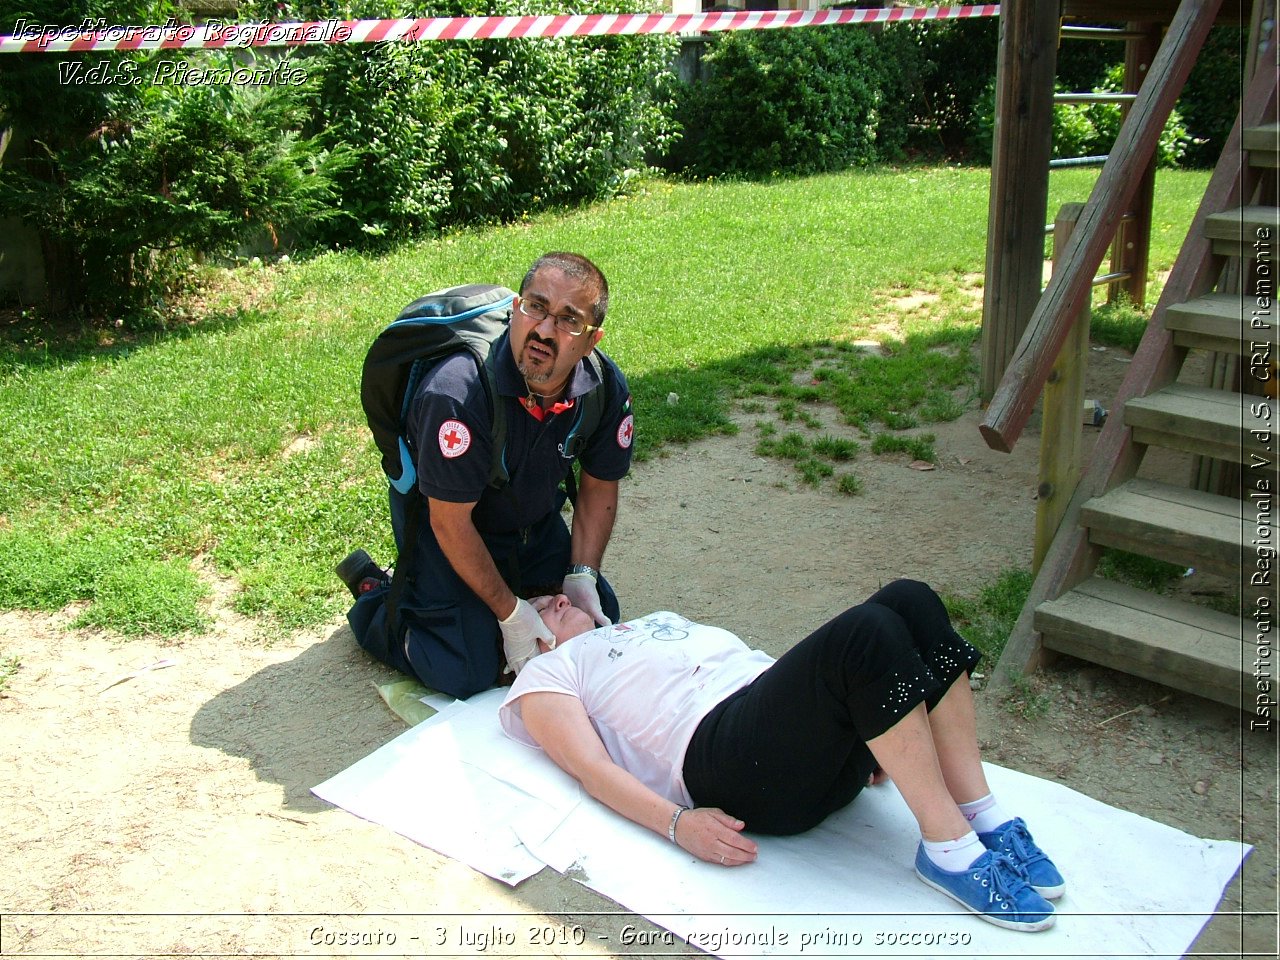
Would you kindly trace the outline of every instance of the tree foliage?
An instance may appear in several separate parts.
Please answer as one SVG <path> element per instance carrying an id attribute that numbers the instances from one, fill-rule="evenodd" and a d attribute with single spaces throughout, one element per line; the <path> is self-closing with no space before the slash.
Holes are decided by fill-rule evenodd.
<path id="1" fill-rule="evenodd" d="M 167 252 L 224 253 L 258 233 L 312 245 L 352 245 L 403 239 L 446 226 L 512 218 L 549 205 L 594 199 L 614 191 L 675 133 L 665 88 L 675 41 L 662 37 L 605 37 L 566 40 L 342 45 L 291 51 L 299 84 L 205 83 L 156 79 L 159 63 L 173 61 L 177 53 L 94 53 L 91 63 L 105 66 L 93 82 L 67 83 L 67 64 L 83 70 L 89 58 L 45 54 L 0 60 L 0 125 L 12 127 L 16 144 L 0 169 L 0 186 L 10 200 L 6 208 L 39 231 L 53 309 L 86 308 L 95 313 L 145 310 L 167 287 Z M 240 20 L 321 20 L 365 17 L 547 13 L 570 2 L 450 0 L 430 11 L 380 2 L 264 3 L 240 5 Z M 169 0 L 97 0 L 75 5 L 57 0 L 23 0 L 29 7 L 12 15 L 39 24 L 74 24 L 97 16 L 112 24 L 154 24 L 188 15 Z M 182 51 L 190 68 L 228 70 L 277 62 L 279 53 L 251 51 Z M 574 13 L 617 9 L 603 0 L 572 4 Z"/>
<path id="2" fill-rule="evenodd" d="M 309 92 L 313 131 L 327 145 L 348 147 L 358 159 L 353 174 L 344 180 L 339 206 L 343 216 L 315 232 L 323 243 L 361 244 L 373 239 L 397 240 L 451 225 L 510 219 L 552 205 L 592 200 L 611 194 L 645 164 L 647 151 L 661 152 L 675 133 L 670 102 L 671 64 L 677 41 L 667 36 L 634 36 L 525 41 L 503 40 L 384 44 L 371 49 L 339 45 L 318 51 L 306 61 L 318 80 Z M 288 16 L 503 15 L 607 12 L 621 9 L 615 0 L 493 0 L 481 3 L 447 0 L 426 11 L 354 5 L 337 14 L 300 4 L 286 9 Z"/>
<path id="3" fill-rule="evenodd" d="M 334 176 L 349 162 L 342 150 L 329 150 L 299 134 L 305 116 L 290 89 L 238 83 L 201 85 L 152 82 L 162 54 L 105 52 L 91 60 L 46 54 L 0 61 L 0 110 L 19 144 L 18 156 L 5 158 L 0 185 L 8 199 L 7 212 L 18 216 L 39 231 L 52 308 L 118 313 L 137 321 L 166 289 L 168 254 L 179 249 L 221 253 L 257 231 L 278 232 L 297 222 L 325 216 L 334 198 Z M 35 23 L 78 23 L 83 16 L 102 17 L 110 23 L 152 24 L 176 13 L 168 1 L 108 0 L 71 9 L 71 5 L 45 1 L 22 13 Z M 230 53 L 184 53 L 189 67 L 227 70 L 246 67 Z M 88 67 L 100 72 L 83 82 L 74 82 Z"/>
<path id="4" fill-rule="evenodd" d="M 230 251 L 256 235 L 304 246 L 361 246 L 395 242 L 449 227 L 517 218 L 540 209 L 608 197 L 652 161 L 697 175 L 760 175 L 827 170 L 907 157 L 982 160 L 989 156 L 999 24 L 985 19 L 894 26 L 880 31 L 859 26 L 718 33 L 707 42 L 704 82 L 678 85 L 671 69 L 680 40 L 659 36 L 337 45 L 289 50 L 305 82 L 270 86 L 155 82 L 154 70 L 175 51 L 0 57 L 0 127 L 13 133 L 0 164 L 6 214 L 19 216 L 39 233 L 53 309 L 82 308 L 97 313 L 144 310 L 168 289 L 170 257 Z M 1233 119 L 1239 92 L 1241 30 L 1217 28 L 1179 104 L 1186 122 L 1172 126 L 1161 146 L 1162 162 L 1212 163 Z M 241 21 L 606 12 L 651 0 L 440 0 L 424 8 L 408 0 L 244 0 L 237 8 Z M 190 16 L 175 0 L 9 0 L 6 23 L 73 24 L 98 16 L 113 24 L 152 24 Z M 1056 109 L 1057 155 L 1106 152 L 1120 116 L 1115 106 Z M 1059 72 L 1068 86 L 1101 85 L 1107 56 L 1099 44 L 1074 44 L 1061 55 Z M 276 63 L 282 53 L 182 51 L 195 69 Z M 68 82 L 68 68 L 95 66 L 116 82 Z"/>
<path id="5" fill-rule="evenodd" d="M 893 156 L 900 143 L 888 143 L 880 136 L 882 115 L 889 95 L 888 74 L 875 37 L 859 26 L 719 33 L 711 39 L 704 59 L 710 76 L 685 92 L 680 114 L 685 140 L 673 157 L 672 165 L 702 176 L 730 174 L 756 176 L 785 171 L 812 172 L 857 165 Z"/>

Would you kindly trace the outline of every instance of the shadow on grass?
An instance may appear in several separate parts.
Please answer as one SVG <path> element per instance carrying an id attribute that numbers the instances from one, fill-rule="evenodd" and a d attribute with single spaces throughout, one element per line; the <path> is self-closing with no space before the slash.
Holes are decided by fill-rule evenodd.
<path id="1" fill-rule="evenodd" d="M 173 425 L 176 391 L 167 381 L 154 397 L 153 436 L 174 432 L 175 444 L 155 443 L 135 462 L 91 463 L 96 473 L 76 488 L 76 510 L 57 500 L 68 489 L 59 475 L 39 474 L 46 489 L 43 501 L 29 497 L 0 532 L 0 606 L 56 609 L 75 600 L 109 601 L 93 608 L 94 623 L 128 634 L 140 628 L 168 634 L 190 630 L 201 614 L 201 593 L 179 588 L 190 559 L 204 552 L 223 573 L 238 577 L 253 613 L 290 628 L 323 621 L 333 609 L 311 599 L 331 585 L 330 559 L 387 532 L 380 524 L 386 488 L 368 444 L 358 405 L 306 455 L 254 454 L 241 468 L 221 467 L 210 481 L 173 484 L 166 458 L 187 439 Z M 632 378 L 640 459 L 664 446 L 737 432 L 734 403 L 763 396 L 798 405 L 831 403 L 855 429 L 891 433 L 929 419 L 940 394 L 952 399 L 951 409 L 964 409 L 951 395 L 973 388 L 967 340 L 944 328 L 867 350 L 838 340 L 758 348 L 714 362 L 648 371 Z M 857 442 L 815 436 L 797 470 L 824 471 L 804 480 L 815 485 L 831 474 L 824 461 L 851 461 Z M 258 322 L 262 315 L 243 310 L 166 336 L 198 337 L 227 327 Z M 330 377 L 334 357 L 358 359 L 339 350 L 316 361 L 324 366 L 313 405 L 329 390 L 353 390 L 352 379 Z M 67 363 L 73 356 L 148 349 L 149 344 L 82 344 L 58 355 Z M 230 412 L 222 426 L 247 429 L 261 410 L 248 405 Z M 838 480 L 844 493 L 856 492 L 857 478 Z M 131 585 L 153 583 L 165 589 L 131 590 Z M 32 475 L 14 471 L 21 484 L 33 484 Z M 39 356 L 40 366 L 56 363 L 52 353 Z M 25 574 L 32 566 L 45 574 L 34 579 Z M 201 420 L 200 435 L 208 435 L 211 423 Z M 261 364 L 271 366 L 280 358 L 265 356 Z M 156 610 L 144 620 L 138 614 L 143 608 Z M 111 574 L 127 567 L 129 576 Z"/>
<path id="2" fill-rule="evenodd" d="M 260 310 L 238 309 L 208 313 L 188 322 L 177 322 L 153 329 L 135 331 L 92 323 L 81 319 L 52 319 L 40 316 L 26 317 L 16 311 L 0 311 L 0 377 L 20 372 L 54 369 L 87 360 L 124 358 L 136 351 L 167 342 L 232 331 L 242 326 L 268 319 Z"/>
<path id="3" fill-rule="evenodd" d="M 894 432 L 927 423 L 953 420 L 964 412 L 966 402 L 976 395 L 977 366 L 969 349 L 979 333 L 976 328 L 948 326 L 884 342 L 878 349 L 846 341 L 825 340 L 793 345 L 764 347 L 705 365 L 665 368 L 629 378 L 637 412 L 638 457 L 642 459 L 667 443 L 686 443 L 708 436 L 736 432 L 729 413 L 732 400 L 768 397 L 787 405 L 828 404 L 836 408 L 846 422 L 869 433 L 874 425 Z"/>

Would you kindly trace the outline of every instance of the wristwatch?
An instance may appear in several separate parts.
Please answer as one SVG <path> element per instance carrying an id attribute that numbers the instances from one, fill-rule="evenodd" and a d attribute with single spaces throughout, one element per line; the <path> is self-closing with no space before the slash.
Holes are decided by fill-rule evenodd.
<path id="1" fill-rule="evenodd" d="M 566 571 L 566 576 L 577 574 L 586 574 L 590 576 L 593 581 L 598 583 L 599 577 L 599 572 L 594 568 L 588 565 L 582 564 L 571 564 Z"/>

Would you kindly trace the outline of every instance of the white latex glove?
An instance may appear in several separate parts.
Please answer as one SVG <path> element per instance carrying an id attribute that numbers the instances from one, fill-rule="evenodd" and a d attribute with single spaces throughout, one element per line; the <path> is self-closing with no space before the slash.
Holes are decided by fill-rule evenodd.
<path id="1" fill-rule="evenodd" d="M 552 647 L 556 644 L 555 636 L 544 623 L 536 610 L 528 601 L 518 598 L 516 606 L 510 615 L 498 623 L 503 637 L 503 647 L 509 670 L 517 674 L 530 659 L 538 654 L 538 639 L 542 640 Z"/>
<path id="2" fill-rule="evenodd" d="M 566 575 L 563 580 L 561 591 L 574 606 L 589 614 L 599 626 L 611 625 L 611 621 L 602 612 L 596 580 L 589 573 L 575 573 Z"/>

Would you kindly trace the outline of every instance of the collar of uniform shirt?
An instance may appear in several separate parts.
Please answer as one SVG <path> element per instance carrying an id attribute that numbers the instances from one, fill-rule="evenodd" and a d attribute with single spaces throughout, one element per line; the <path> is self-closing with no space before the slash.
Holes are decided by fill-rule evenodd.
<path id="1" fill-rule="evenodd" d="M 539 396 L 531 391 L 521 402 L 522 407 L 531 415 L 541 423 L 548 414 L 554 415 L 573 408 L 576 402 L 573 398 L 558 400 L 545 409 L 539 401 Z"/>

